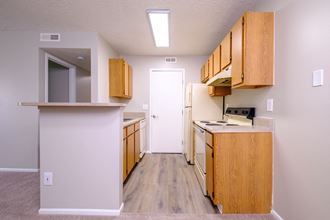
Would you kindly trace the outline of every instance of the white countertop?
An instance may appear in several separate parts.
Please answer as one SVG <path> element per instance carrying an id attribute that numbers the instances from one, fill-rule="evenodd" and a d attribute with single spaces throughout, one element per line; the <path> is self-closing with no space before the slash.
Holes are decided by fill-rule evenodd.
<path id="1" fill-rule="evenodd" d="M 60 103 L 50 102 L 52 103 L 38 102 L 19 102 L 18 105 L 23 106 L 36 106 L 40 108 L 41 107 L 125 107 L 126 105 L 127 104 L 119 103 Z"/>
<path id="2" fill-rule="evenodd" d="M 135 124 L 135 123 L 145 119 L 144 117 L 138 117 L 134 118 L 130 119 L 132 120 L 128 120 L 123 122 L 123 126 L 124 128 L 133 124 Z"/>
<path id="3" fill-rule="evenodd" d="M 204 124 L 199 123 L 194 121 L 195 124 L 207 131 L 214 134 L 217 133 L 233 133 L 254 132 L 272 132 L 272 128 L 270 127 L 257 125 L 249 126 L 208 126 Z"/>

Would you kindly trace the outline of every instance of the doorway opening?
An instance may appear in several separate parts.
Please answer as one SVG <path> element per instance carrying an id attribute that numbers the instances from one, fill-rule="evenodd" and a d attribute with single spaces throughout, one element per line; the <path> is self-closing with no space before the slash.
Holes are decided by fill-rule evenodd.
<path id="1" fill-rule="evenodd" d="M 45 96 L 46 102 L 76 102 L 76 67 L 56 57 L 46 53 L 46 69 Z"/>
<path id="2" fill-rule="evenodd" d="M 91 102 L 91 49 L 87 48 L 41 48 L 40 51 L 40 89 L 40 101 L 49 102 Z"/>

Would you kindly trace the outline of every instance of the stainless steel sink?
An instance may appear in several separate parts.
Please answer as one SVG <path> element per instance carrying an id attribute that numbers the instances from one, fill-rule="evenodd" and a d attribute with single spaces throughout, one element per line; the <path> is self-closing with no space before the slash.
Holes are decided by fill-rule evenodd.
<path id="1" fill-rule="evenodd" d="M 129 121 L 134 119 L 132 118 L 124 118 L 123 120 L 124 122 Z"/>

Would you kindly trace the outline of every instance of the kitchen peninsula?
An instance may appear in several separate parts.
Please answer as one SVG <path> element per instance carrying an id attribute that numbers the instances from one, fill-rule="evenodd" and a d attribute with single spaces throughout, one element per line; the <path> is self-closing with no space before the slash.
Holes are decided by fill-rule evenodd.
<path id="1" fill-rule="evenodd" d="M 64 214 L 87 215 L 119 215 L 123 205 L 122 192 L 123 188 L 122 179 L 122 144 L 123 108 L 126 104 L 116 103 L 18 103 L 23 106 L 36 106 L 39 110 L 39 143 L 40 189 L 40 214 Z"/>

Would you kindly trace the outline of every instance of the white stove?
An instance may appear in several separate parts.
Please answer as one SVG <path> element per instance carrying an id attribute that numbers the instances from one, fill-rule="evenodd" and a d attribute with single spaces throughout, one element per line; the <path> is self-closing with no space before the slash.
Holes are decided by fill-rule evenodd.
<path id="1" fill-rule="evenodd" d="M 199 121 L 194 121 L 194 132 L 195 154 L 194 156 L 195 160 L 195 170 L 197 178 L 201 186 L 204 195 L 206 195 L 206 169 L 205 146 L 205 138 L 206 130 L 212 131 L 222 129 L 236 128 L 237 129 L 244 127 L 253 125 L 253 119 L 255 115 L 255 108 L 227 108 L 224 118 L 226 120 L 210 121 L 203 120 Z"/>

